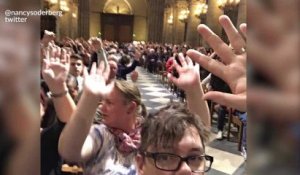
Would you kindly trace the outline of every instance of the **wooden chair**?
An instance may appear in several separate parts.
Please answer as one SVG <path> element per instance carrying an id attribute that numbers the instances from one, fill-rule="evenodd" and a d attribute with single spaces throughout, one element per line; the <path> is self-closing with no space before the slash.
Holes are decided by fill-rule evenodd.
<path id="1" fill-rule="evenodd" d="M 234 110 L 231 108 L 229 111 L 228 123 L 228 127 L 227 140 L 230 141 L 238 142 L 238 150 L 241 151 L 242 138 L 243 134 L 244 125 L 242 121 L 240 120 L 239 116 L 234 115 L 233 112 Z M 238 134 L 237 138 L 233 139 L 230 138 L 230 135 L 232 132 L 231 124 L 233 124 L 238 127 Z"/>
<path id="2" fill-rule="evenodd" d="M 167 72 L 165 71 L 161 71 L 160 73 L 161 77 L 161 81 L 164 86 L 166 84 L 168 80 L 167 79 Z"/>
<path id="3" fill-rule="evenodd" d="M 163 85 L 165 85 L 167 82 L 167 72 L 165 68 L 165 62 L 162 62 L 159 68 L 158 67 L 159 71 L 158 69 L 158 75 L 160 80 Z"/>
<path id="4" fill-rule="evenodd" d="M 74 166 L 70 166 L 67 164 L 63 164 L 61 168 L 62 173 L 65 174 L 63 173 L 68 174 L 73 174 L 82 175 L 83 171 L 83 170 L 82 168 L 75 165 Z"/>
<path id="5" fill-rule="evenodd" d="M 215 111 L 214 107 L 216 104 L 212 101 L 209 100 L 208 102 L 207 100 L 210 114 L 211 124 L 213 123 L 213 115 Z"/>

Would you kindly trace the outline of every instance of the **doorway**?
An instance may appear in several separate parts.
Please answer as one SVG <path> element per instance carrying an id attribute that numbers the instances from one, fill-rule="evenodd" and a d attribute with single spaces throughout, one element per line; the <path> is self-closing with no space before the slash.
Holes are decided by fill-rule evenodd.
<path id="1" fill-rule="evenodd" d="M 109 40 L 109 41 L 126 42 L 132 42 L 133 40 L 133 26 L 134 16 L 132 15 L 115 14 L 105 13 L 101 13 L 101 27 L 102 39 Z"/>

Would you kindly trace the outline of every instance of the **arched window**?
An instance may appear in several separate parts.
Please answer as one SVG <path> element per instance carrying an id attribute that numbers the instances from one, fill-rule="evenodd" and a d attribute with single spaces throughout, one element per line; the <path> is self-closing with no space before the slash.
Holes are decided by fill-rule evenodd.
<path id="1" fill-rule="evenodd" d="M 132 15 L 133 13 L 131 5 L 129 4 L 127 0 L 108 0 L 105 4 L 103 10 L 104 13 L 108 13 L 121 14 L 125 14 Z"/>

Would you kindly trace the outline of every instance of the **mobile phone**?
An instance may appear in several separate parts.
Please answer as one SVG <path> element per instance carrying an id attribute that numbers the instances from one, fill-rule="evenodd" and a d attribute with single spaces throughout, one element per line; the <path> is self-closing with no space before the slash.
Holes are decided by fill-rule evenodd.
<path id="1" fill-rule="evenodd" d="M 106 54 L 104 49 L 103 46 L 102 40 L 100 38 L 101 47 L 97 54 L 98 58 L 97 60 L 97 64 L 100 65 L 100 62 L 103 61 L 104 61 L 105 66 L 105 70 L 108 66 L 108 63 Z"/>

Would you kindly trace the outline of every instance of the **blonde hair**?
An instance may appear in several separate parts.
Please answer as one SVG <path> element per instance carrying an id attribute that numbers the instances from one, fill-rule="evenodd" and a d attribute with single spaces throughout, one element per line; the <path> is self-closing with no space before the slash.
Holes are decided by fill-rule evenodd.
<path id="1" fill-rule="evenodd" d="M 108 61 L 111 61 L 109 60 L 116 62 L 116 64 L 118 64 L 118 60 L 116 56 L 114 55 L 109 55 L 108 57 Z"/>
<path id="2" fill-rule="evenodd" d="M 128 102 L 133 101 L 137 104 L 137 108 L 136 112 L 138 116 L 141 116 L 145 109 L 143 109 L 143 105 L 141 99 L 141 95 L 139 90 L 137 86 L 133 83 L 129 81 L 121 80 L 116 80 L 115 83 L 115 87 L 120 91 L 123 96 L 125 100 L 125 102 Z"/>

